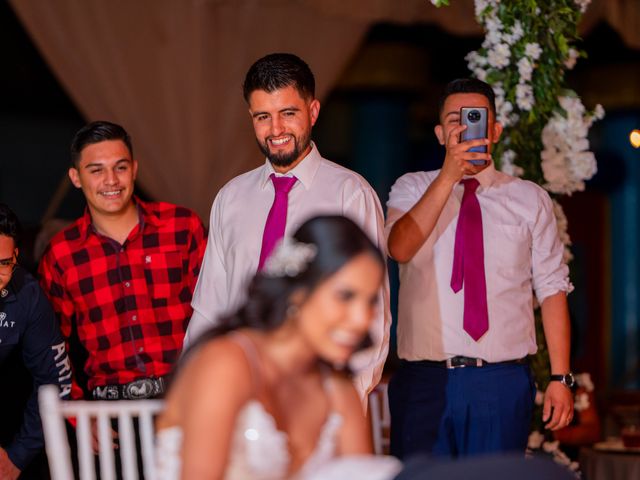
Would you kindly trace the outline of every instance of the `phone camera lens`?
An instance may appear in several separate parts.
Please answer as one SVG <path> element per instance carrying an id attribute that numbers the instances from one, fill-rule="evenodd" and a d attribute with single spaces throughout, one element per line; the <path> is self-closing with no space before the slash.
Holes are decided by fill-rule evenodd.
<path id="1" fill-rule="evenodd" d="M 469 118 L 468 119 L 471 123 L 475 123 L 479 121 L 481 117 L 481 113 L 477 110 L 470 110 L 467 116 Z"/>

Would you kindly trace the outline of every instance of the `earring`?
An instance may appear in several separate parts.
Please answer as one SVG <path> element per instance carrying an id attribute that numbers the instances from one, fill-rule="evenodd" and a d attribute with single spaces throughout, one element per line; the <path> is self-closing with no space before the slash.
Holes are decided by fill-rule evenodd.
<path id="1" fill-rule="evenodd" d="M 286 309 L 286 318 L 289 318 L 297 316 L 299 312 L 299 308 L 298 306 L 294 304 L 290 304 Z"/>

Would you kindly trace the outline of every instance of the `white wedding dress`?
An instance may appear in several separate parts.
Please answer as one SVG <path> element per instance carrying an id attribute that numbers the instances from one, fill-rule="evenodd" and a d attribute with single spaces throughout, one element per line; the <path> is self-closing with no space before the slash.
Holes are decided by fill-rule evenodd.
<path id="1" fill-rule="evenodd" d="M 334 411 L 329 414 L 322 429 L 315 449 L 298 472 L 289 476 L 290 457 L 287 434 L 279 430 L 274 419 L 258 400 L 250 400 L 241 410 L 237 420 L 231 446 L 229 462 L 224 476 L 225 480 L 280 480 L 291 478 L 298 480 L 342 479 L 349 480 L 365 479 L 370 480 L 386 480 L 392 478 L 400 469 L 400 462 L 393 457 L 377 457 L 370 455 L 336 458 L 338 434 L 343 421 L 342 416 Z M 179 425 L 157 431 L 156 444 L 157 472 L 159 480 L 180 480 L 182 431 Z M 241 334 L 236 334 L 232 337 L 242 347 L 253 368 L 257 369 L 255 348 L 249 339 Z"/>

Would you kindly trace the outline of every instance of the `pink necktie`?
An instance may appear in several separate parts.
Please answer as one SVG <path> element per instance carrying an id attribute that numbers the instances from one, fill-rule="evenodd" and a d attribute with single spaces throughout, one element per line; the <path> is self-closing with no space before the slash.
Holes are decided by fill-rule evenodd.
<path id="1" fill-rule="evenodd" d="M 270 177 L 274 185 L 275 191 L 275 197 L 266 221 L 262 240 L 262 244 L 258 268 L 258 272 L 262 269 L 266 260 L 269 256 L 277 243 L 284 235 L 287 217 L 288 201 L 288 194 L 298 179 L 295 177 L 277 177 L 273 172 Z"/>
<path id="2" fill-rule="evenodd" d="M 460 291 L 464 283 L 464 304 L 463 329 L 477 342 L 488 329 L 488 314 L 486 294 L 486 283 L 484 267 L 484 259 L 482 217 L 480 206 L 475 192 L 479 185 L 478 179 L 469 178 L 461 181 L 465 188 L 460 209 L 456 232 L 453 266 L 451 281 L 451 288 L 456 294 Z"/>

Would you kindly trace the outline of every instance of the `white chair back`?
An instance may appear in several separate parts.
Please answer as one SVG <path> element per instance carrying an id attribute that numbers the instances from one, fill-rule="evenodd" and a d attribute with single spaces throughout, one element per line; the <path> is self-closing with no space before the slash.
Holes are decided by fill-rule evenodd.
<path id="1" fill-rule="evenodd" d="M 144 479 L 149 480 L 156 480 L 154 449 L 154 415 L 160 412 L 164 402 L 159 400 L 91 401 L 68 401 L 60 400 L 58 387 L 54 385 L 45 385 L 39 388 L 39 403 L 50 470 L 52 480 L 69 480 L 74 478 L 69 441 L 64 419 L 75 418 L 79 469 L 79 480 L 94 480 L 96 476 L 96 464 L 92 446 L 91 421 L 95 419 L 97 425 L 99 444 L 99 468 L 101 480 L 116 480 L 116 466 L 112 435 L 112 419 L 117 419 L 119 451 L 122 468 L 122 479 L 127 480 L 135 480 L 139 479 L 137 461 L 136 442 L 133 419 L 139 417 L 139 430 Z"/>
<path id="2" fill-rule="evenodd" d="M 388 396 L 388 382 L 381 383 L 369 394 L 369 403 L 373 441 L 374 453 L 378 455 L 388 455 L 390 444 L 390 432 L 391 420 Z"/>

